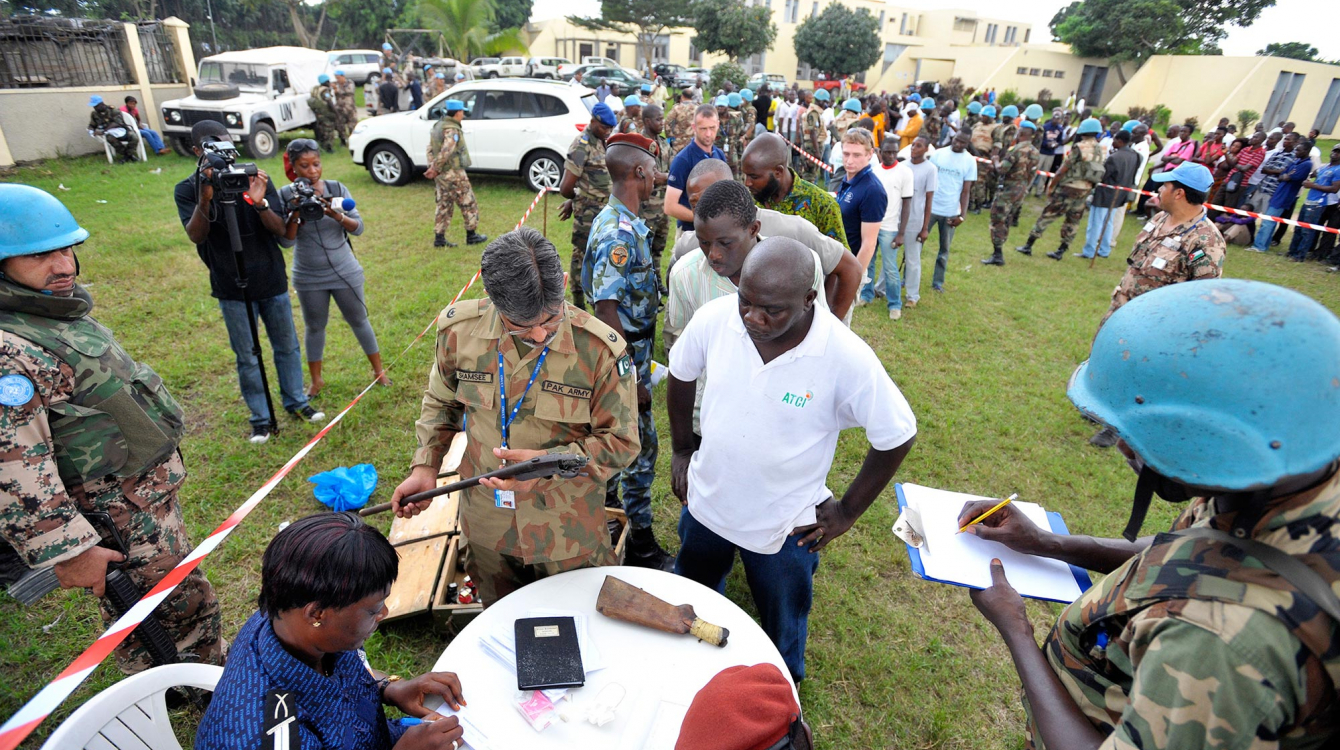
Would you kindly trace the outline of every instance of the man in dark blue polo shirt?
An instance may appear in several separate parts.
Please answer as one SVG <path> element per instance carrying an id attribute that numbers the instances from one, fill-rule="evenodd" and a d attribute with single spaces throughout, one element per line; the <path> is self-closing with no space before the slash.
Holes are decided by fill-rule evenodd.
<path id="1" fill-rule="evenodd" d="M 852 127 L 848 129 L 841 142 L 842 160 L 846 174 L 837 193 L 837 200 L 841 213 L 844 232 L 849 246 L 856 255 L 861 268 L 868 267 L 876 252 L 879 231 L 888 205 L 888 198 L 883 185 L 870 168 L 870 164 L 874 151 L 873 134 L 863 128 Z"/>
<path id="2" fill-rule="evenodd" d="M 693 211 L 690 207 L 686 192 L 688 177 L 694 166 L 702 160 L 713 158 L 725 161 L 726 157 L 723 151 L 714 145 L 720 124 L 717 111 L 713 105 L 705 103 L 697 108 L 694 115 L 693 130 L 693 140 L 677 154 L 671 163 L 664 206 L 665 214 L 675 218 L 681 231 L 693 231 Z"/>

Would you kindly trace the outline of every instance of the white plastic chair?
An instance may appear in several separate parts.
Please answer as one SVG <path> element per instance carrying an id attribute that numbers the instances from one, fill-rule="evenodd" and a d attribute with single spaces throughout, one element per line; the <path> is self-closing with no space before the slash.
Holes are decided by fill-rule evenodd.
<path id="1" fill-rule="evenodd" d="M 169 719 L 165 693 L 169 688 L 183 686 L 213 691 L 223 673 L 223 667 L 197 664 L 173 664 L 154 668 L 126 678 L 91 698 L 54 731 L 43 746 L 43 750 L 181 750 Z"/>
<path id="2" fill-rule="evenodd" d="M 141 163 L 147 161 L 147 157 L 144 144 L 144 137 L 140 134 L 138 123 L 128 112 L 120 112 L 124 125 L 138 140 L 138 159 Z M 107 159 L 110 164 L 114 163 L 115 154 L 115 150 L 112 144 L 104 135 L 98 138 L 103 142 Z"/>

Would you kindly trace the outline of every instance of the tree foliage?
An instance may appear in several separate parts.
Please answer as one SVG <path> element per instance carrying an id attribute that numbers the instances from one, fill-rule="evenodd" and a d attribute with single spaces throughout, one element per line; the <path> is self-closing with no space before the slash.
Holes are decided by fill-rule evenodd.
<path id="1" fill-rule="evenodd" d="M 656 37 L 669 28 L 693 25 L 693 12 L 689 0 L 601 0 L 601 18 L 588 18 L 569 16 L 568 21 L 585 29 L 611 31 L 633 35 L 637 39 L 639 64 L 649 66 L 652 59 Z"/>
<path id="2" fill-rule="evenodd" d="M 1251 128 L 1260 118 L 1260 113 L 1254 110 L 1248 109 L 1241 109 L 1236 114 L 1238 127 L 1238 131 L 1241 136 L 1249 136 L 1251 132 Z"/>
<path id="3" fill-rule="evenodd" d="M 1264 9 L 1274 5 L 1276 0 L 1079 0 L 1058 11 L 1049 24 L 1054 38 L 1072 46 L 1075 53 L 1084 57 L 1107 57 L 1116 62 L 1135 62 L 1137 66 L 1154 54 L 1222 54 L 1218 44 L 1227 34 L 1225 27 L 1231 24 L 1242 27 L 1251 26 Z M 1124 81 L 1124 75 L 1118 65 L 1118 73 Z"/>
<path id="4" fill-rule="evenodd" d="M 1307 61 L 1318 61 L 1319 50 L 1315 47 L 1303 42 L 1273 42 L 1266 45 L 1266 47 L 1256 52 L 1257 56 L 1269 56 L 1282 57 Z"/>
<path id="5" fill-rule="evenodd" d="M 496 32 L 507 29 L 519 29 L 527 24 L 532 13 L 533 7 L 533 0 L 494 0 L 494 23 L 492 30 Z M 374 3 L 378 0 L 370 0 Z"/>
<path id="6" fill-rule="evenodd" d="M 725 82 L 729 80 L 733 83 L 736 91 L 746 87 L 749 78 L 743 67 L 734 62 L 724 62 L 718 64 L 711 69 L 710 74 L 709 91 L 714 92 L 725 88 Z"/>
<path id="7" fill-rule="evenodd" d="M 841 77 L 858 74 L 878 63 L 882 50 L 877 19 L 864 7 L 854 11 L 843 4 L 834 2 L 828 5 L 818 16 L 806 18 L 796 30 L 793 47 L 799 60 L 816 68 L 830 77 Z"/>
<path id="8" fill-rule="evenodd" d="M 765 51 L 771 47 L 776 38 L 777 26 L 772 22 L 770 9 L 763 4 L 748 6 L 741 0 L 698 0 L 694 6 L 696 16 L 694 44 L 699 51 L 723 53 L 733 60 L 740 60 Z"/>
<path id="9" fill-rule="evenodd" d="M 451 55 L 460 60 L 467 61 L 479 56 L 516 52 L 523 53 L 529 50 L 517 27 L 495 32 L 491 31 L 494 23 L 494 8 L 492 0 L 418 0 L 415 6 L 416 16 L 424 27 L 442 31 Z"/>

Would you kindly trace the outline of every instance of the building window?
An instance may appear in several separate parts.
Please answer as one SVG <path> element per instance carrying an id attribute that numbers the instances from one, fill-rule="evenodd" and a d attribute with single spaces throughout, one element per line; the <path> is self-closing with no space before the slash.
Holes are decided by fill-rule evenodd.
<path id="1" fill-rule="evenodd" d="M 812 5 L 812 8 L 810 16 L 811 18 L 815 18 L 819 13 L 819 4 L 818 0 L 815 0 Z"/>
<path id="2" fill-rule="evenodd" d="M 994 44 L 996 40 L 998 28 L 998 24 L 988 24 L 984 38 L 984 42 L 988 44 Z"/>
<path id="3" fill-rule="evenodd" d="M 689 51 L 689 61 L 695 65 L 701 65 L 702 57 L 701 53 L 691 41 Z"/>
<path id="4" fill-rule="evenodd" d="M 594 45 L 591 43 L 583 42 L 579 44 L 579 59 L 583 59 L 587 57 L 594 56 Z"/>
<path id="5" fill-rule="evenodd" d="M 1024 67 L 1017 67 L 1017 75 L 1027 75 L 1028 68 Z"/>
<path id="6" fill-rule="evenodd" d="M 1026 45 L 1029 41 L 1029 38 L 1031 33 L 1031 29 L 1026 29 L 1025 31 L 1024 42 Z"/>
<path id="7" fill-rule="evenodd" d="M 1012 44 L 1015 42 L 1016 38 L 1017 27 L 1010 26 L 1006 28 L 1004 40 L 1005 45 Z"/>
<path id="8" fill-rule="evenodd" d="M 669 63 L 669 58 L 670 39 L 669 35 L 662 34 L 657 36 L 653 43 L 653 63 Z"/>
<path id="9" fill-rule="evenodd" d="M 1054 78 L 1059 79 L 1064 78 L 1064 71 L 1060 70 L 1056 70 L 1054 74 Z"/>
<path id="10" fill-rule="evenodd" d="M 619 60 L 618 53 L 619 49 L 618 45 L 611 44 L 606 46 L 606 51 L 605 56 L 617 63 Z"/>
<path id="11" fill-rule="evenodd" d="M 977 24 L 975 19 L 960 17 L 955 17 L 953 28 L 954 31 L 962 31 L 971 32 L 975 31 Z"/>
<path id="12" fill-rule="evenodd" d="M 908 13 L 902 13 L 901 15 L 900 34 L 904 35 L 908 34 Z"/>
<path id="13" fill-rule="evenodd" d="M 886 17 L 886 11 L 881 10 L 879 14 L 878 23 L 879 33 L 882 34 L 885 23 Z"/>
<path id="14" fill-rule="evenodd" d="M 1054 71 L 1049 69 L 1042 71 L 1042 77 L 1049 77 L 1047 78 L 1053 77 Z"/>
<path id="15" fill-rule="evenodd" d="M 788 23 L 796 23 L 798 18 L 798 13 L 799 5 L 801 0 L 785 0 L 783 20 Z"/>
<path id="16" fill-rule="evenodd" d="M 1040 69 L 1036 68 L 1030 68 L 1029 73 L 1030 76 L 1040 76 Z"/>
<path id="17" fill-rule="evenodd" d="M 898 44 L 886 44 L 883 59 L 883 66 L 881 74 L 889 68 L 901 55 L 908 47 L 908 45 Z"/>

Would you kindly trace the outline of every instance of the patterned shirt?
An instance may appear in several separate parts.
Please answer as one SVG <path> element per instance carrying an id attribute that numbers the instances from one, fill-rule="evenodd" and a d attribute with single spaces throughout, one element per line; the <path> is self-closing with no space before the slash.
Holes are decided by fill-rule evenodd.
<path id="1" fill-rule="evenodd" d="M 565 160 L 565 169 L 579 176 L 575 188 L 576 196 L 573 200 L 574 210 L 584 205 L 591 206 L 601 206 L 608 200 L 612 187 L 611 179 L 606 166 L 606 143 L 588 132 L 584 132 L 575 138 Z"/>
<path id="2" fill-rule="evenodd" d="M 297 735 L 295 746 L 303 750 L 334 750 L 354 747 L 369 750 L 391 750 L 407 728 L 386 719 L 376 683 L 365 664 L 361 651 L 345 651 L 334 654 L 332 676 L 325 677 L 290 654 L 278 639 L 267 615 L 259 612 L 250 617 L 239 632 L 229 652 L 227 664 L 199 726 L 194 745 L 198 750 L 248 750 L 268 746 L 266 728 L 274 725 L 267 715 L 267 707 L 272 711 L 291 711 L 297 718 L 287 726 L 290 737 Z M 266 706 L 271 694 L 285 696 L 282 704 Z"/>
<path id="3" fill-rule="evenodd" d="M 590 232 L 581 281 L 586 296 L 593 304 L 605 300 L 617 300 L 619 320 L 626 336 L 631 339 L 653 333 L 659 308 L 659 289 L 654 265 L 651 257 L 649 240 L 650 230 L 641 218 L 615 197 L 611 196 L 608 204 L 595 219 Z"/>
<path id="4" fill-rule="evenodd" d="M 1278 186 L 1282 176 L 1297 159 L 1290 150 L 1281 150 L 1264 161 L 1261 168 L 1262 177 L 1258 185 L 1257 192 L 1262 195 L 1271 196 Z M 1264 169 L 1279 169 L 1281 174 L 1265 174 Z"/>
<path id="5" fill-rule="evenodd" d="M 1221 277 L 1226 247 L 1221 231 L 1207 218 L 1203 208 L 1200 217 L 1187 226 L 1169 226 L 1172 222 L 1171 215 L 1162 211 L 1144 225 L 1127 260 L 1128 268 L 1114 291 L 1110 308 L 1102 319 L 1102 323 L 1125 303 L 1143 293 L 1175 283 Z"/>
<path id="6" fill-rule="evenodd" d="M 1236 166 L 1243 171 L 1243 175 L 1242 179 L 1244 183 L 1249 181 L 1264 160 L 1265 156 L 1265 148 L 1258 146 L 1252 147 L 1250 146 L 1242 148 L 1237 156 Z"/>
<path id="7" fill-rule="evenodd" d="M 789 193 L 768 203 L 758 203 L 761 207 L 774 210 L 788 215 L 799 216 L 808 220 L 824 234 L 839 241 L 850 250 L 846 237 L 839 206 L 835 198 L 822 188 L 799 177 L 794 169 L 789 169 L 793 184 Z"/>

